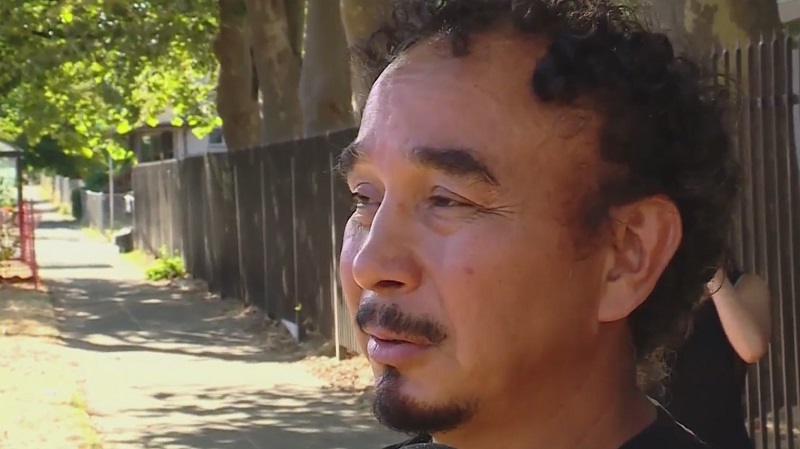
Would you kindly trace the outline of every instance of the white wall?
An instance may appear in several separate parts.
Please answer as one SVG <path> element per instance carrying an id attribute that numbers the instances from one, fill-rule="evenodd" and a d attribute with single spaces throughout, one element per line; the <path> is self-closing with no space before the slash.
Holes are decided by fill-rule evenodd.
<path id="1" fill-rule="evenodd" d="M 213 134 L 199 138 L 192 133 L 191 130 L 182 128 L 173 128 L 173 145 L 175 157 L 179 159 L 189 157 L 201 155 L 210 152 L 214 153 L 227 151 L 227 147 L 221 135 L 221 128 L 217 128 Z M 175 114 L 171 108 L 168 108 L 162 114 L 157 117 L 159 123 L 166 124 L 170 123 Z"/>
<path id="2" fill-rule="evenodd" d="M 201 155 L 207 153 L 226 152 L 227 148 L 223 139 L 217 138 L 216 133 L 213 135 L 208 135 L 202 138 L 198 138 L 190 129 L 177 129 L 174 135 L 175 153 L 177 159 Z"/>
<path id="3" fill-rule="evenodd" d="M 800 19 L 800 0 L 777 0 L 778 7 L 780 18 L 783 23 L 787 23 L 795 20 Z"/>

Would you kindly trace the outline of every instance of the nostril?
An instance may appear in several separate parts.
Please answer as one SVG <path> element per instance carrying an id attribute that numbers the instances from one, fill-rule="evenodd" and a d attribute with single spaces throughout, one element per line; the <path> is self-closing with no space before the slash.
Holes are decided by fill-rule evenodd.
<path id="1" fill-rule="evenodd" d="M 390 280 L 383 280 L 378 282 L 375 286 L 377 289 L 388 290 L 393 290 L 402 288 L 404 285 L 404 283 L 398 281 Z"/>

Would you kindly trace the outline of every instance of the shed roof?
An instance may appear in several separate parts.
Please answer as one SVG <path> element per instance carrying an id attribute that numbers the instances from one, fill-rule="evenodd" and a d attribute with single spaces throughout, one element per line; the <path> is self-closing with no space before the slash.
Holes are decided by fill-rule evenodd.
<path id="1" fill-rule="evenodd" d="M 12 156 L 10 157 L 21 155 L 22 151 L 20 148 L 8 142 L 0 140 L 0 157 L 7 157 Z M 14 154 L 8 154 L 12 152 Z"/>

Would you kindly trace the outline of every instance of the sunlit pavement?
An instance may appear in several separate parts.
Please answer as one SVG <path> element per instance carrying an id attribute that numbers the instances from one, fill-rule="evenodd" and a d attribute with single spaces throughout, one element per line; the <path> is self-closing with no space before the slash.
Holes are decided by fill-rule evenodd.
<path id="1" fill-rule="evenodd" d="M 323 390 L 323 383 L 296 364 L 289 363 L 252 345 L 252 339 L 224 315 L 237 304 L 186 297 L 170 288 L 155 286 L 141 281 L 141 270 L 119 257 L 114 246 L 84 233 L 78 226 L 59 215 L 53 207 L 41 202 L 36 208 L 43 214 L 37 233 L 37 256 L 43 277 L 60 304 L 63 347 L 79 368 L 93 422 L 104 439 L 103 449 L 153 448 L 166 449 L 253 449 L 282 448 L 329 449 L 377 449 L 400 438 L 381 429 L 362 407 L 354 407 L 355 395 Z M 25 196 L 36 199 L 38 191 L 30 187 Z"/>

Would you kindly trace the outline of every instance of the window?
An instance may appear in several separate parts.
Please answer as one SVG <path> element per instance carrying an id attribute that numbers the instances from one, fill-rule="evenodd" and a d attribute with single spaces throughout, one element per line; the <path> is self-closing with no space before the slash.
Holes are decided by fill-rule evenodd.
<path id="1" fill-rule="evenodd" d="M 175 134 L 176 130 L 171 129 L 155 128 L 157 129 L 147 130 L 138 137 L 138 147 L 137 156 L 140 162 L 147 162 L 151 161 L 173 159 L 175 156 Z"/>
<path id="2" fill-rule="evenodd" d="M 165 160 L 174 158 L 174 146 L 173 131 L 163 131 L 160 136 L 160 159 Z"/>
<path id="3" fill-rule="evenodd" d="M 224 138 L 221 127 L 216 127 L 209 135 L 209 145 L 224 145 Z"/>
<path id="4" fill-rule="evenodd" d="M 142 162 L 146 162 L 150 161 L 154 159 L 154 154 L 152 141 L 151 136 L 147 135 L 143 135 L 141 138 L 141 142 L 140 159 Z"/>

